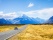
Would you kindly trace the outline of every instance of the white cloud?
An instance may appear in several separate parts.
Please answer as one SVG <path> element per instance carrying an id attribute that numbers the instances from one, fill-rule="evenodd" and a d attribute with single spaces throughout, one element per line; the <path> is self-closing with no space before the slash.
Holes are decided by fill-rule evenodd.
<path id="1" fill-rule="evenodd" d="M 20 16 L 20 17 L 24 14 L 30 17 L 37 18 L 35 17 L 39 17 L 39 18 L 47 20 L 48 19 L 52 16 L 53 16 L 53 8 L 47 8 L 45 9 L 37 10 L 25 12 L 21 11 L 16 13 L 17 12 L 8 13 L 0 12 L 0 18 L 11 19 L 13 19 Z"/>
<path id="2" fill-rule="evenodd" d="M 18 17 L 16 12 L 10 13 L 8 13 L 0 12 L 0 18 L 9 19 L 13 19 L 17 17 Z"/>
<path id="3" fill-rule="evenodd" d="M 31 7 L 35 5 L 33 3 L 29 3 L 28 7 Z"/>
<path id="4" fill-rule="evenodd" d="M 20 13 L 25 14 L 30 17 L 35 17 L 33 18 L 39 17 L 39 18 L 47 20 L 48 19 L 52 16 L 53 16 L 53 8 L 47 8 L 45 9 L 37 10 L 25 12 L 22 12 Z"/>

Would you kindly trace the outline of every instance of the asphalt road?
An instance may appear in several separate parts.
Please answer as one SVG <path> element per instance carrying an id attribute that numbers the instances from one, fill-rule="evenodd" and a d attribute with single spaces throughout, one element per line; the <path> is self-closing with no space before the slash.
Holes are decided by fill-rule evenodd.
<path id="1" fill-rule="evenodd" d="M 17 30 L 13 30 L 5 32 L 0 32 L 0 40 L 5 40 L 13 36 L 18 33 L 19 33 L 24 30 L 27 26 L 28 25 L 24 25 L 23 27 Z"/>

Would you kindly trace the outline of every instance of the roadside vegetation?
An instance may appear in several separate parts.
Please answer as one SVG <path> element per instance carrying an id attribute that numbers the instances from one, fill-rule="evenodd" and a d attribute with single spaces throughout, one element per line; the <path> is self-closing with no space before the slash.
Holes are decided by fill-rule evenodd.
<path id="1" fill-rule="evenodd" d="M 28 25 L 26 29 L 21 32 L 22 33 L 17 34 L 14 36 L 8 39 L 9 40 L 53 40 L 53 25 L 47 25 L 49 24 L 45 25 Z"/>
<path id="2" fill-rule="evenodd" d="M 4 32 L 12 30 L 14 30 L 15 27 L 20 28 L 24 25 L 0 25 L 0 32 Z"/>

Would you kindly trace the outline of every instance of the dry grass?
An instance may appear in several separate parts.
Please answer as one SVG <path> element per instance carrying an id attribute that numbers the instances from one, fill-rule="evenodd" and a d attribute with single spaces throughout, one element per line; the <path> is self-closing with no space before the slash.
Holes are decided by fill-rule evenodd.
<path id="1" fill-rule="evenodd" d="M 21 28 L 22 25 L 2 25 L 4 26 L 0 26 L 0 32 L 6 32 L 4 31 L 14 30 L 14 26 L 15 27 Z"/>
<path id="2" fill-rule="evenodd" d="M 53 25 L 28 25 L 28 26 L 25 30 L 18 34 L 8 39 L 9 40 L 53 40 Z"/>

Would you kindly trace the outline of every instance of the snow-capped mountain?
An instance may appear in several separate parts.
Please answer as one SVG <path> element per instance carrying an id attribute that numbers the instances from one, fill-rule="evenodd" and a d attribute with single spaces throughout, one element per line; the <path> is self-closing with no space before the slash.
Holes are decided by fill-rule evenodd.
<path id="1" fill-rule="evenodd" d="M 27 16 L 25 14 L 21 17 L 15 18 L 14 21 L 15 24 L 40 24 L 41 22 L 37 20 L 39 20 L 43 21 L 40 19 L 35 18 L 37 19 L 34 18 L 31 18 Z"/>
<path id="2" fill-rule="evenodd" d="M 28 15 L 23 14 L 20 18 L 20 16 L 12 20 L 6 20 L 3 18 L 0 19 L 0 24 L 40 24 L 44 22 L 44 20 L 39 18 L 34 18 L 26 16 Z"/>

